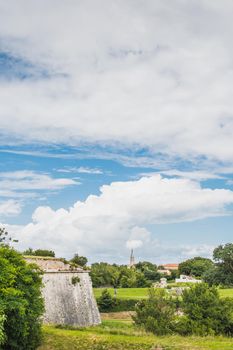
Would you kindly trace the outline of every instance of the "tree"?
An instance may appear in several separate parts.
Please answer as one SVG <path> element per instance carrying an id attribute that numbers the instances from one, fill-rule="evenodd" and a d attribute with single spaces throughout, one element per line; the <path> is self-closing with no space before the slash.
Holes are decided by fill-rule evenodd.
<path id="1" fill-rule="evenodd" d="M 200 283 L 184 291 L 181 306 L 184 313 L 177 325 L 177 331 L 182 334 L 194 334 L 202 336 L 209 335 L 222 334 L 229 335 L 233 334 L 233 301 L 230 299 L 221 299 L 216 288 L 214 287 L 210 287 L 204 283 Z"/>
<path id="2" fill-rule="evenodd" d="M 157 265 L 154 264 L 150 262 L 144 261 L 142 262 L 140 262 L 135 265 L 136 269 L 144 274 L 145 279 L 149 281 L 159 281 L 161 277 L 160 273 L 158 273 Z"/>
<path id="3" fill-rule="evenodd" d="M 201 257 L 194 257 L 196 258 L 189 259 L 179 264 L 179 272 L 180 274 L 189 275 L 197 277 L 202 277 L 209 269 L 213 267 L 213 262 L 209 259 Z"/>
<path id="4" fill-rule="evenodd" d="M 107 289 L 104 289 L 101 295 L 98 300 L 98 306 L 99 306 L 101 311 L 107 311 L 111 309 L 115 304 L 115 300 L 111 295 Z"/>
<path id="5" fill-rule="evenodd" d="M 215 266 L 210 269 L 206 272 L 204 276 L 204 280 L 211 285 L 218 285 L 233 286 L 233 246 L 232 242 L 227 244 L 218 246 L 218 247 L 214 249 L 213 254 L 213 258 L 215 262 Z"/>
<path id="6" fill-rule="evenodd" d="M 166 296 L 166 291 L 163 289 L 154 290 L 152 287 L 149 291 L 149 295 L 148 299 L 140 301 L 135 307 L 136 315 L 132 317 L 136 324 L 144 327 L 146 331 L 152 332 L 158 335 L 164 335 L 172 332 L 174 328 L 175 314 L 175 304 L 171 297 Z"/>
<path id="7" fill-rule="evenodd" d="M 88 259 L 87 258 L 83 256 L 79 256 L 78 254 L 75 254 L 73 258 L 69 261 L 77 265 L 82 267 L 86 266 L 86 265 L 88 261 Z"/>
<path id="8" fill-rule="evenodd" d="M 12 248 L 7 245 L 2 244 L 0 248 L 0 339 L 3 343 L 0 349 L 7 350 L 35 350 L 40 343 L 41 335 L 41 317 L 43 313 L 43 300 L 41 294 L 42 283 L 39 268 L 35 265 L 31 265 L 26 263 L 21 254 L 17 252 Z"/>
<path id="9" fill-rule="evenodd" d="M 31 248 L 29 248 L 23 252 L 23 255 L 36 256 L 45 256 L 55 258 L 55 254 L 53 250 L 42 249 L 38 249 L 34 250 Z"/>
<path id="10" fill-rule="evenodd" d="M 220 284 L 221 283 L 227 285 L 233 285 L 233 246 L 232 242 L 227 244 L 218 246 L 218 247 L 214 249 L 213 254 L 213 259 L 214 259 L 216 263 L 217 269 L 216 273 L 221 276 Z"/>
<path id="11" fill-rule="evenodd" d="M 15 240 L 14 238 L 14 240 L 10 237 L 8 233 L 4 227 L 0 227 L 0 245 L 8 245 L 12 242 L 18 242 L 18 240 Z"/>

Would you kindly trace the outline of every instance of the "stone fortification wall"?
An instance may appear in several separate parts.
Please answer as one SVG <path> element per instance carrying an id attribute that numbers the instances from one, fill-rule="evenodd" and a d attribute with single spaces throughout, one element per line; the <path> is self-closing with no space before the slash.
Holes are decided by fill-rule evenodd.
<path id="1" fill-rule="evenodd" d="M 79 268 L 72 271 L 69 265 L 58 259 L 48 259 L 35 257 L 26 257 L 26 260 L 31 263 L 36 263 L 44 270 L 43 281 L 44 288 L 43 286 L 42 292 L 45 303 L 45 313 L 43 319 L 46 324 L 60 324 L 73 325 L 83 327 L 99 324 L 101 322 L 99 313 L 95 298 L 93 293 L 92 284 L 88 271 Z"/>
<path id="2" fill-rule="evenodd" d="M 73 268 L 70 264 L 66 263 L 61 259 L 57 258 L 42 257 L 36 256 L 25 256 L 26 261 L 29 263 L 35 263 L 44 271 L 69 271 L 71 270 L 78 271 L 82 272 L 84 270 L 81 268 Z"/>

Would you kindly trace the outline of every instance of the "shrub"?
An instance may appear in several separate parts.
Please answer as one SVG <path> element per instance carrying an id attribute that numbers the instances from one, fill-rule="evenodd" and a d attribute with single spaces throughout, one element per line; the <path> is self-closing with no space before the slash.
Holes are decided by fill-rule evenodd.
<path id="1" fill-rule="evenodd" d="M 140 301 L 135 307 L 136 314 L 133 318 L 136 324 L 144 327 L 148 331 L 152 332 L 158 335 L 164 335 L 172 332 L 174 327 L 175 313 L 175 305 L 171 298 L 167 296 L 166 291 L 162 289 L 158 290 L 150 289 L 148 299 Z"/>
<path id="2" fill-rule="evenodd" d="M 104 289 L 101 295 L 98 299 L 98 305 L 100 309 L 100 311 L 110 311 L 113 307 L 115 304 L 116 299 L 113 298 L 110 293 L 107 289 Z"/>
<path id="3" fill-rule="evenodd" d="M 135 305 L 138 303 L 138 299 L 128 299 L 122 298 L 124 299 L 113 297 L 107 289 L 104 289 L 100 297 L 98 299 L 97 297 L 97 302 L 99 309 L 100 312 L 115 312 L 128 311 L 132 311 L 135 309 Z"/>
<path id="4" fill-rule="evenodd" d="M 182 309 L 184 313 L 184 317 L 181 317 L 177 324 L 176 331 L 182 334 L 194 334 L 204 336 L 210 334 L 214 335 L 217 334 L 224 334 L 229 335 L 233 334 L 233 301 L 229 299 L 220 299 L 218 291 L 215 287 L 209 287 L 205 282 L 194 286 L 184 291 L 183 294 Z"/>
<path id="5" fill-rule="evenodd" d="M 27 264 L 21 255 L 12 248 L 5 245 L 0 246 L 0 309 L 3 313 L 0 312 L 0 330 L 1 338 L 5 337 L 4 342 L 0 349 L 9 350 L 32 350 L 36 349 L 40 342 L 41 336 L 41 316 L 43 312 L 43 301 L 41 295 L 41 288 L 42 284 L 39 270 L 37 266 Z"/>
<path id="6" fill-rule="evenodd" d="M 72 284 L 75 285 L 79 283 L 80 283 L 80 278 L 77 276 L 73 276 L 71 280 Z"/>
<path id="7" fill-rule="evenodd" d="M 97 302 L 99 309 L 100 312 L 116 312 L 129 311 L 133 311 L 135 310 L 135 306 L 138 302 L 138 299 L 127 299 L 113 298 L 113 304 L 107 308 L 103 308 L 102 305 L 101 301 L 100 303 L 100 297 L 99 299 L 98 297 Z"/>

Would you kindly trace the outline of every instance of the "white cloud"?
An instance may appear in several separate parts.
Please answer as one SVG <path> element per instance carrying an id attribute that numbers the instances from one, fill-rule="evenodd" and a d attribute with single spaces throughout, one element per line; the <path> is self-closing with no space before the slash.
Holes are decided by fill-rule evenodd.
<path id="1" fill-rule="evenodd" d="M 174 169 L 169 169 L 171 170 L 162 170 L 159 172 L 150 172 L 141 174 L 141 175 L 146 176 L 151 176 L 151 175 L 160 173 L 160 174 L 169 176 L 174 177 L 187 178 L 185 179 L 195 180 L 199 182 L 200 181 L 211 179 L 224 179 L 224 177 L 223 176 L 216 173 L 214 172 L 218 170 L 216 168 L 215 171 L 210 172 L 202 170 L 188 171 L 182 171 Z"/>
<path id="2" fill-rule="evenodd" d="M 141 247 L 143 244 L 144 243 L 140 240 L 128 240 L 126 243 L 126 247 L 129 249 L 135 249 Z"/>
<path id="3" fill-rule="evenodd" d="M 222 0 L 220 4 L 211 0 L 184 1 L 178 0 L 170 2 L 149 0 L 145 3 L 139 0 L 101 1 L 101 7 L 97 2 L 89 1 L 78 2 L 74 0 L 68 2 L 53 0 L 34 2 L 27 0 L 0 0 L 0 27 L 2 48 L 12 54 L 18 55 L 50 73 L 50 77 L 19 81 L 0 80 L 0 130 L 7 135 L 21 137 L 25 141 L 63 142 L 75 145 L 85 142 L 102 142 L 106 144 L 149 147 L 153 151 L 178 155 L 192 159 L 199 155 L 204 155 L 209 158 L 232 161 L 233 151 L 232 143 L 233 129 L 233 102 L 232 98 L 233 82 L 231 75 L 233 65 L 232 34 L 233 36 L 232 17 L 233 3 L 227 0 Z"/>
<path id="4" fill-rule="evenodd" d="M 65 173 L 77 173 L 94 174 L 103 174 L 103 172 L 102 170 L 98 168 L 82 167 L 68 167 L 61 169 L 57 169 L 58 172 Z"/>
<path id="5" fill-rule="evenodd" d="M 0 203 L 0 217 L 12 216 L 17 215 L 21 212 L 21 203 L 14 200 L 9 200 L 1 202 Z"/>
<path id="6" fill-rule="evenodd" d="M 54 178 L 49 175 L 45 173 L 37 173 L 33 171 L 21 170 L 23 171 L 4 172 L 0 172 L 0 198 L 7 198 L 9 199 L 0 203 L 0 217 L 10 215 L 16 215 L 21 212 L 21 208 L 25 200 L 34 198 L 41 199 L 41 192 L 48 191 L 57 191 L 62 189 L 68 186 L 72 186 L 80 184 L 79 182 L 72 179 L 64 178 Z"/>
<path id="7" fill-rule="evenodd" d="M 201 188 L 197 182 L 185 179 L 168 179 L 158 176 L 144 177 L 137 181 L 117 182 L 101 187 L 99 196 L 90 195 L 84 202 L 78 201 L 69 210 L 61 209 L 55 211 L 49 207 L 38 207 L 33 214 L 32 222 L 19 230 L 18 238 L 23 246 L 42 247 L 55 249 L 59 255 L 71 256 L 75 251 L 87 255 L 93 259 L 98 259 L 106 255 L 115 256 L 124 251 L 127 240 L 143 241 L 143 249 L 149 257 L 161 253 L 160 242 L 146 229 L 146 225 L 171 223 L 197 220 L 209 217 L 229 214 L 226 206 L 233 203 L 233 192 L 229 190 Z"/>
<path id="8" fill-rule="evenodd" d="M 67 186 L 80 184 L 78 182 L 71 179 L 65 178 L 53 178 L 47 174 L 43 173 L 38 173 L 31 171 L 24 170 L 22 171 L 4 172 L 0 173 L 0 187 L 2 191 L 19 191 L 24 190 L 22 191 L 28 190 L 26 191 L 33 190 L 56 190 L 61 189 Z"/>

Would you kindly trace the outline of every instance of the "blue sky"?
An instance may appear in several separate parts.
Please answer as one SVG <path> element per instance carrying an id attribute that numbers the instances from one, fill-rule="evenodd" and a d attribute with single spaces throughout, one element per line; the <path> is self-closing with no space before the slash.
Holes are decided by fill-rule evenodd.
<path id="1" fill-rule="evenodd" d="M 101 9 L 94 1 L 72 1 L 68 3 L 52 0 L 35 4 L 27 0 L 0 1 L 0 222 L 19 239 L 19 250 L 30 247 L 54 249 L 58 256 L 70 257 L 77 252 L 88 256 L 90 262 L 97 261 L 128 262 L 129 247 L 135 247 L 137 258 L 157 262 L 176 262 L 196 255 L 209 256 L 216 245 L 231 241 L 233 198 L 233 115 L 232 88 L 233 54 L 231 42 L 233 32 L 230 15 L 233 5 L 226 1 L 220 3 L 204 0 L 184 2 L 180 0 L 170 1 L 103 1 Z"/>

